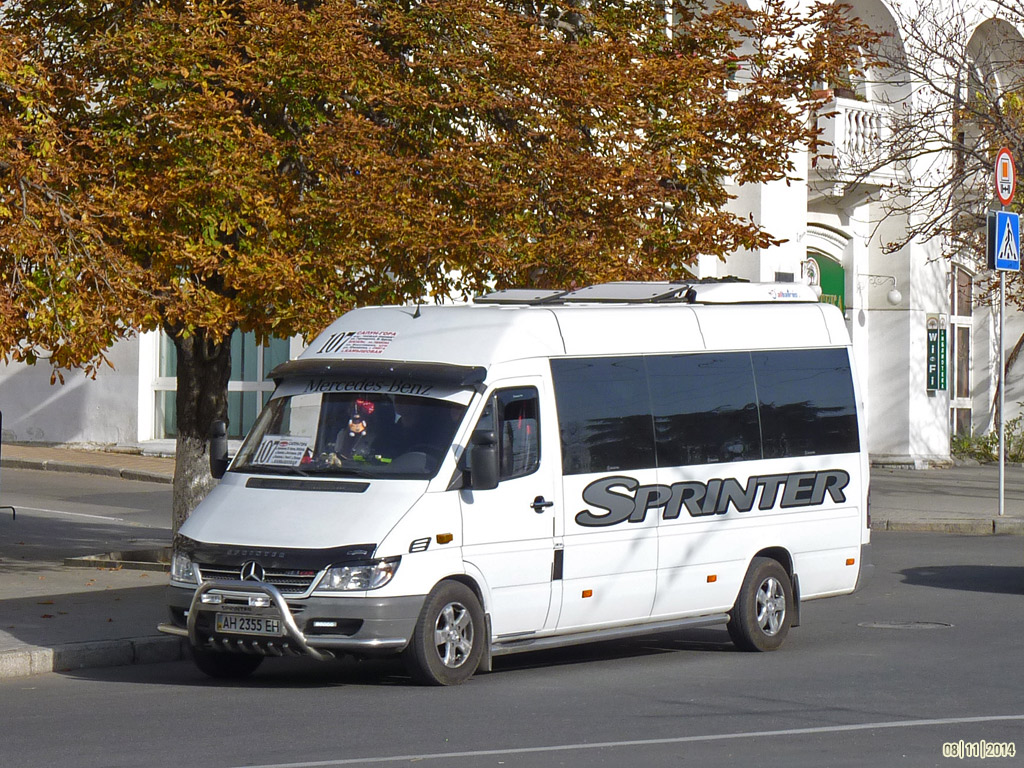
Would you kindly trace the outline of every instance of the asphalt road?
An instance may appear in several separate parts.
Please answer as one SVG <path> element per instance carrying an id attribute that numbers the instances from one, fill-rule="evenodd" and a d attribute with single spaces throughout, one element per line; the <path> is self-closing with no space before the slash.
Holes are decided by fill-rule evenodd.
<path id="1" fill-rule="evenodd" d="M 779 653 L 751 654 L 733 650 L 723 629 L 700 630 L 643 640 L 610 643 L 497 659 L 496 671 L 454 688 L 413 687 L 397 662 L 319 664 L 304 660 L 270 660 L 248 681 L 230 684 L 210 682 L 188 663 L 98 669 L 0 682 L 0 741 L 4 765 L 105 767 L 124 766 L 378 766 L 417 764 L 444 766 L 889 766 L 949 766 L 944 749 L 974 749 L 980 741 L 1024 749 L 1024 666 L 1020 662 L 1020 638 L 1024 629 L 1024 545 L 1019 537 L 958 537 L 939 534 L 875 533 L 875 579 L 858 595 L 805 603 L 802 626 L 793 630 Z M 1020 765 L 1023 758 L 954 761 L 962 765 Z"/>
<path id="2" fill-rule="evenodd" d="M 169 485 L 84 474 L 4 468 L 2 476 L 3 504 L 17 507 L 17 541 L 9 541 L 0 537 L 0 556 L 13 559 L 61 561 L 65 558 L 122 550 L 145 549 L 169 545 L 171 537 L 171 489 Z M 3 516 L 11 513 L 0 511 Z"/>

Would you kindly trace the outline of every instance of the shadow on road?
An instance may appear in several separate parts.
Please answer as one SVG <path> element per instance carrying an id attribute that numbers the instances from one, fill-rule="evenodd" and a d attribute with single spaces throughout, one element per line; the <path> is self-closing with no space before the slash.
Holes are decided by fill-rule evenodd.
<path id="1" fill-rule="evenodd" d="M 226 689 L 307 689 L 341 687 L 378 687 L 397 686 L 418 689 L 407 673 L 400 657 L 359 660 L 347 658 L 326 662 L 319 662 L 306 658 L 267 659 L 251 677 L 239 681 L 211 679 L 198 670 L 190 661 L 182 663 L 68 670 L 61 673 L 78 678 L 101 681 L 193 687 L 214 687 Z M 736 652 L 724 629 L 687 630 L 676 634 L 602 642 L 495 658 L 494 673 L 478 675 L 482 681 L 509 672 L 606 661 L 614 661 L 675 652 Z"/>
<path id="2" fill-rule="evenodd" d="M 906 584 L 918 586 L 995 594 L 1024 594 L 1024 567 L 980 565 L 951 565 L 947 566 L 926 566 L 906 569 L 899 571 Z"/>
<path id="3" fill-rule="evenodd" d="M 26 561 L 61 561 L 65 558 L 99 554 L 113 551 L 154 549 L 170 545 L 170 530 L 134 525 L 130 521 L 116 522 L 78 518 L 56 518 L 33 514 L 20 508 L 16 521 L 0 513 L 0 568 L 9 571 L 22 567 Z"/>

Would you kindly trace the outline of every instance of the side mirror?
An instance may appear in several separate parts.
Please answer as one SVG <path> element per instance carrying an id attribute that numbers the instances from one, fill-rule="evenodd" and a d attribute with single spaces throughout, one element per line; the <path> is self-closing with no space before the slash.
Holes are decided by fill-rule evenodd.
<path id="1" fill-rule="evenodd" d="M 209 435 L 210 439 L 209 444 L 210 468 L 211 475 L 216 479 L 223 478 L 229 463 L 228 452 L 227 423 L 222 420 L 214 420 L 211 425 Z"/>
<path id="2" fill-rule="evenodd" d="M 480 491 L 491 490 L 497 487 L 499 482 L 499 466 L 498 443 L 494 430 L 476 429 L 470 438 L 469 457 L 470 484 L 472 489 Z"/>

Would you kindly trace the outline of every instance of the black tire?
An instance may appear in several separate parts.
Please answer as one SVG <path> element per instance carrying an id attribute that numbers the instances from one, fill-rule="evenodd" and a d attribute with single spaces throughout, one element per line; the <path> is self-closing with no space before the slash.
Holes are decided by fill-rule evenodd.
<path id="1" fill-rule="evenodd" d="M 463 683 L 473 675 L 480 663 L 486 634 L 482 607 L 474 592 L 464 584 L 454 581 L 443 581 L 428 595 L 416 625 L 411 641 L 404 654 L 408 670 L 416 682 L 427 685 L 453 685 Z"/>
<path id="2" fill-rule="evenodd" d="M 245 678 L 252 674 L 260 665 L 265 658 L 262 656 L 237 654 L 233 653 L 208 650 L 191 646 L 192 658 L 198 668 L 204 673 L 212 678 L 237 680 Z"/>
<path id="3" fill-rule="evenodd" d="M 781 647 L 789 631 L 794 611 L 794 596 L 790 578 L 784 568 L 775 559 L 755 556 L 745 576 L 727 626 L 730 637 L 739 649 L 749 651 L 773 651 Z"/>

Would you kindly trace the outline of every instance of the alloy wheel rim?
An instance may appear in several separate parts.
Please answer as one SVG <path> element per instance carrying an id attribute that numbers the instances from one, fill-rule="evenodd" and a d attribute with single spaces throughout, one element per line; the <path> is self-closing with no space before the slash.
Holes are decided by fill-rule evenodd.
<path id="1" fill-rule="evenodd" d="M 438 614 L 434 631 L 434 644 L 440 660 L 446 668 L 455 669 L 466 663 L 472 650 L 474 635 L 474 628 L 471 614 L 466 606 L 458 602 L 450 602 Z"/>
<path id="2" fill-rule="evenodd" d="M 757 592 L 756 600 L 757 624 L 766 636 L 775 636 L 782 628 L 786 612 L 786 605 L 785 592 L 780 581 L 774 577 L 769 577 L 762 582 Z"/>

